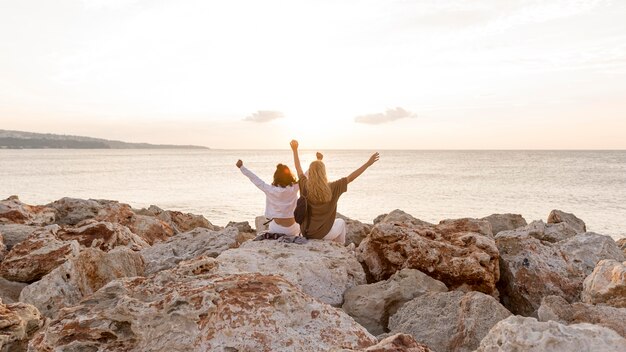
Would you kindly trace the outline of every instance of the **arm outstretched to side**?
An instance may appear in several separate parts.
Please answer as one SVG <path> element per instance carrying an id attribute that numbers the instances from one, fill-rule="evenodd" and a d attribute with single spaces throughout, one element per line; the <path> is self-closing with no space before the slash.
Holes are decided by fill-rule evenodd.
<path id="1" fill-rule="evenodd" d="M 347 180 L 349 184 L 351 182 L 353 181 L 358 177 L 369 167 L 379 160 L 379 153 L 377 152 L 371 156 L 367 162 L 347 176 Z"/>

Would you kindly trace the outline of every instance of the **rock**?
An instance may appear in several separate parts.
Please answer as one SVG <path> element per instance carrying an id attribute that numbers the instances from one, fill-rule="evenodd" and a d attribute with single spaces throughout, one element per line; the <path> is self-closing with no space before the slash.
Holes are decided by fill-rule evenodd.
<path id="1" fill-rule="evenodd" d="M 513 230 L 527 225 L 527 221 L 519 214 L 512 214 L 509 213 L 505 214 L 493 214 L 483 218 L 480 220 L 487 220 L 491 225 L 493 234 L 496 235 L 502 231 Z"/>
<path id="2" fill-rule="evenodd" d="M 140 237 L 150 245 L 167 240 L 174 235 L 174 230 L 165 222 L 155 217 L 143 215 L 134 215 L 125 225 L 134 233 Z"/>
<path id="3" fill-rule="evenodd" d="M 85 220 L 90 219 L 121 224 L 126 225 L 132 218 L 134 214 L 130 206 L 116 201 L 106 200 L 96 200 L 92 199 L 86 200 L 66 197 L 49 204 L 47 206 L 54 209 L 56 214 L 56 223 L 63 225 L 75 225 Z"/>
<path id="4" fill-rule="evenodd" d="M 621 238 L 616 242 L 617 244 L 620 248 L 626 257 L 626 238 Z M 0 230 L 1 232 L 1 228 L 0 226 Z"/>
<path id="5" fill-rule="evenodd" d="M 14 246 L 24 240 L 31 234 L 36 230 L 41 229 L 41 226 L 34 226 L 19 224 L 0 224 L 0 233 L 2 233 L 6 247 L 9 250 Z"/>
<path id="6" fill-rule="evenodd" d="M 238 230 L 238 233 L 236 237 L 236 243 L 231 247 L 238 247 L 242 244 L 248 241 L 252 240 L 257 237 L 257 232 L 253 229 L 251 227 L 247 221 L 243 222 L 232 222 L 232 221 L 227 224 L 226 228 L 234 228 Z"/>
<path id="7" fill-rule="evenodd" d="M 239 232 L 252 233 L 256 233 L 256 231 L 255 230 L 251 228 L 250 224 L 246 221 L 242 222 L 234 222 L 230 221 L 226 226 L 227 227 L 233 227 L 237 228 Z"/>
<path id="8" fill-rule="evenodd" d="M 140 237 L 132 232 L 125 226 L 108 222 L 101 222 L 94 220 L 85 220 L 77 225 L 75 228 L 71 227 L 63 227 L 57 234 L 58 238 L 65 241 L 72 240 L 76 240 L 82 247 L 89 248 L 98 248 L 104 251 L 109 251 L 118 246 L 124 246 L 136 251 L 150 247 L 150 245 Z"/>
<path id="9" fill-rule="evenodd" d="M 375 225 L 379 223 L 397 224 L 401 224 L 419 226 L 433 226 L 435 225 L 418 219 L 407 213 L 401 210 L 397 209 L 388 214 L 380 215 L 373 221 Z"/>
<path id="10" fill-rule="evenodd" d="M 175 267 L 179 262 L 197 257 L 203 255 L 211 257 L 216 257 L 224 251 L 235 246 L 237 237 L 239 233 L 236 227 L 229 227 L 218 232 L 203 228 L 197 228 L 186 233 L 180 234 L 170 238 L 166 241 L 156 244 L 151 247 L 145 249 L 140 252 L 144 259 L 146 264 L 146 274 L 151 274 L 163 270 Z"/>
<path id="11" fill-rule="evenodd" d="M 6 304 L 10 304 L 15 303 L 19 301 L 19 295 L 23 288 L 27 286 L 27 284 L 18 282 L 9 281 L 1 277 L 0 278 L 0 300 Z"/>
<path id="12" fill-rule="evenodd" d="M 495 324 L 511 315 L 494 297 L 478 292 L 465 293 L 458 291 L 453 291 L 442 293 L 427 293 L 418 297 L 407 303 L 394 315 L 390 318 L 389 327 L 392 333 L 407 333 L 437 352 L 452 351 L 472 351 L 478 347 L 482 339 Z"/>
<path id="13" fill-rule="evenodd" d="M 0 265 L 0 276 L 12 281 L 26 282 L 28 283 L 36 281 L 63 263 L 70 258 L 78 255 L 80 246 L 76 240 L 64 241 L 59 239 L 57 234 L 60 229 L 59 225 L 51 225 L 36 231 L 25 240 L 12 248 Z"/>
<path id="14" fill-rule="evenodd" d="M 31 305 L 23 303 L 5 304 L 0 300 L 0 351 L 13 352 L 25 351 L 28 341 L 35 332 L 44 325 L 44 320 L 36 308 Z"/>
<path id="15" fill-rule="evenodd" d="M 554 243 L 539 240 L 525 233 L 520 234 L 515 232 L 505 231 L 496 235 L 496 241 L 500 254 L 500 267 L 501 277 L 498 287 L 502 302 L 512 313 L 528 316 L 535 316 L 543 298 L 552 295 L 561 296 L 571 303 L 579 300 L 583 281 L 592 271 L 598 261 L 609 258 L 618 259 L 624 257 L 610 237 L 591 233 L 580 234 L 567 240 Z"/>
<path id="16" fill-rule="evenodd" d="M 6 245 L 4 243 L 4 239 L 2 234 L 0 231 L 0 261 L 1 263 L 4 258 L 4 256 L 8 253 Z"/>
<path id="17" fill-rule="evenodd" d="M 559 242 L 573 237 L 577 235 L 576 230 L 566 223 L 551 224 L 547 224 L 540 220 L 539 221 L 535 221 L 523 227 L 512 230 L 502 231 L 497 235 L 508 236 L 520 236 L 529 235 L 542 241 L 545 241 L 553 243 Z"/>
<path id="18" fill-rule="evenodd" d="M 346 244 L 354 243 L 357 247 L 361 242 L 371 231 L 372 225 L 361 223 L 360 221 L 351 219 L 342 215 L 338 213 L 337 218 L 343 219 L 346 223 Z"/>
<path id="19" fill-rule="evenodd" d="M 554 223 L 566 223 L 576 230 L 578 234 L 579 233 L 583 233 L 587 232 L 585 222 L 577 217 L 573 214 L 564 212 L 559 210 L 552 210 L 548 217 L 547 221 L 549 224 Z"/>
<path id="20" fill-rule="evenodd" d="M 280 275 L 298 287 L 304 292 L 328 304 L 339 306 L 343 303 L 343 294 L 348 288 L 366 283 L 365 272 L 352 253 L 342 246 L 333 242 L 317 240 L 310 240 L 305 244 L 284 243 L 271 240 L 247 242 L 237 249 L 230 249 L 220 254 L 217 258 L 220 264 L 220 273 L 229 274 L 247 272 L 256 272 L 264 274 L 275 274 Z"/>
<path id="21" fill-rule="evenodd" d="M 598 262 L 592 273 L 585 279 L 583 284 L 582 299 L 583 302 L 594 304 L 603 304 L 621 308 L 626 308 L 626 262 L 621 262 L 609 259 Z"/>
<path id="22" fill-rule="evenodd" d="M 496 324 L 482 341 L 476 352 L 520 351 L 529 352 L 543 352 L 547 351 L 562 352 L 584 351 L 603 352 L 617 352 L 626 350 L 626 340 L 612 330 L 600 326 L 588 324 L 575 324 L 567 326 L 554 322 L 538 322 L 537 319 L 518 316 L 512 316 Z"/>
<path id="23" fill-rule="evenodd" d="M 362 349 L 375 344 L 377 340 L 339 309 L 333 308 L 305 294 L 295 286 L 279 276 L 254 273 L 227 275 L 215 274 L 215 259 L 199 258 L 188 262 L 181 262 L 177 268 L 163 271 L 148 277 L 126 278 L 113 281 L 76 306 L 61 310 L 58 318 L 51 321 L 48 327 L 35 336 L 29 346 L 30 351 L 74 350 L 128 351 L 328 351 L 341 348 Z"/>
<path id="24" fill-rule="evenodd" d="M 467 218 L 460 219 L 449 219 L 443 220 L 436 226 L 438 231 L 448 233 L 470 232 L 477 233 L 481 234 L 486 236 L 493 237 L 494 234 L 492 230 L 491 223 L 486 220 Z"/>
<path id="25" fill-rule="evenodd" d="M 69 260 L 45 276 L 39 281 L 28 286 L 21 292 L 20 301 L 31 304 L 38 308 L 41 313 L 47 317 L 54 317 L 61 308 L 72 306 L 78 303 L 82 299 L 96 291 L 112 280 L 123 277 L 144 276 L 144 262 L 140 254 L 125 247 L 118 247 L 107 253 L 98 249 L 90 248 L 85 249 L 76 257 Z"/>
<path id="26" fill-rule="evenodd" d="M 255 222 L 256 232 L 258 234 L 269 230 L 269 226 L 265 223 L 269 220 L 263 216 L 258 216 L 255 218 Z"/>
<path id="27" fill-rule="evenodd" d="M 7 224 L 19 224 L 39 226 L 44 226 L 54 223 L 55 219 L 54 210 L 43 206 L 32 206 L 21 202 L 17 196 L 12 196 L 4 200 L 0 201 L 0 223 Z"/>
<path id="28" fill-rule="evenodd" d="M 349 288 L 344 294 L 344 302 L 342 309 L 374 335 L 379 335 L 388 331 L 388 321 L 390 316 L 396 313 L 399 308 L 412 299 L 426 293 L 435 292 L 446 292 L 447 288 L 444 284 L 415 269 L 403 269 L 391 276 L 389 280 L 366 285 L 360 285 Z"/>
<path id="29" fill-rule="evenodd" d="M 156 217 L 165 222 L 177 233 L 182 233 L 187 232 L 199 227 L 217 231 L 219 227 L 212 225 L 204 216 L 187 213 L 183 213 L 178 211 L 164 210 L 152 204 L 148 209 L 143 209 L 134 211 L 136 214 L 152 216 Z"/>
<path id="30" fill-rule="evenodd" d="M 355 350 L 351 349 L 344 349 L 338 351 L 342 352 L 434 352 L 426 346 L 415 341 L 415 340 L 411 335 L 399 333 L 385 338 L 375 345 L 364 349 Z"/>
<path id="31" fill-rule="evenodd" d="M 539 321 L 555 321 L 565 325 L 581 323 L 587 323 L 599 325 L 612 329 L 622 336 L 626 338 L 626 308 L 618 308 L 602 305 L 594 305 L 577 302 L 577 303 L 570 304 L 564 299 L 558 296 L 549 296 L 544 298 L 538 312 Z"/>
<path id="32" fill-rule="evenodd" d="M 357 255 L 368 271 L 374 281 L 386 280 L 395 272 L 404 268 L 411 268 L 419 270 L 436 279 L 441 281 L 451 289 L 462 289 L 475 290 L 490 294 L 495 294 L 496 289 L 495 285 L 499 278 L 498 250 L 493 239 L 485 235 L 465 231 L 461 222 L 453 223 L 444 223 L 440 225 L 426 227 L 422 226 L 410 226 L 398 225 L 381 222 L 373 227 L 372 233 L 360 244 L 357 250 Z"/>

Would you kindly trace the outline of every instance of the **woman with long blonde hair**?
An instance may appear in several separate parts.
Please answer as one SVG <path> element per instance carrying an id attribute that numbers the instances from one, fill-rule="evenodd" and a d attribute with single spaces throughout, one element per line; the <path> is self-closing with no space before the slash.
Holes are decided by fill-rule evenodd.
<path id="1" fill-rule="evenodd" d="M 344 219 L 336 219 L 337 205 L 340 196 L 347 191 L 347 185 L 358 177 L 369 167 L 379 160 L 379 153 L 374 153 L 366 163 L 346 177 L 340 179 L 332 182 L 328 182 L 325 165 L 321 160 L 313 161 L 310 165 L 308 172 L 308 176 L 303 173 L 298 154 L 298 148 L 299 144 L 296 140 L 292 140 L 290 144 L 293 152 L 294 161 L 299 179 L 300 194 L 307 198 L 308 213 L 301 227 L 301 231 L 304 236 L 310 239 L 320 239 L 338 242 L 345 245 L 346 229 L 346 225 Z"/>

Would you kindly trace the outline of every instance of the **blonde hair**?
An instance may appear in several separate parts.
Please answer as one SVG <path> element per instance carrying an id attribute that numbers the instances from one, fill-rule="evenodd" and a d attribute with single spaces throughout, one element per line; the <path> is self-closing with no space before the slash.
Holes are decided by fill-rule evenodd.
<path id="1" fill-rule="evenodd" d="M 324 162 L 318 160 L 314 161 L 310 164 L 307 189 L 308 193 L 308 199 L 315 203 L 325 203 L 330 201 L 332 197 L 332 193 L 328 183 Z"/>

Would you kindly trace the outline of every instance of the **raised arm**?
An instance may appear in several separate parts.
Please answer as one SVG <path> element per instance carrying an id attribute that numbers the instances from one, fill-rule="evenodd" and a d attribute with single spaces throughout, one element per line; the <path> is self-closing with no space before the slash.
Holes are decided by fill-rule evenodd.
<path id="1" fill-rule="evenodd" d="M 291 148 L 293 152 L 294 163 L 295 165 L 298 176 L 300 178 L 304 177 L 304 175 L 299 158 L 298 152 L 298 148 L 299 144 L 296 140 L 292 140 L 290 143 Z"/>
<path id="2" fill-rule="evenodd" d="M 271 186 L 266 183 L 257 176 L 252 172 L 246 168 L 241 160 L 238 160 L 236 164 L 236 165 L 246 177 L 248 177 L 253 184 L 258 187 L 261 191 L 266 192 L 270 190 Z"/>
<path id="3" fill-rule="evenodd" d="M 359 176 L 369 167 L 379 160 L 379 153 L 377 152 L 370 157 L 368 161 L 359 168 L 347 176 L 347 182 L 349 183 L 353 181 Z"/>

